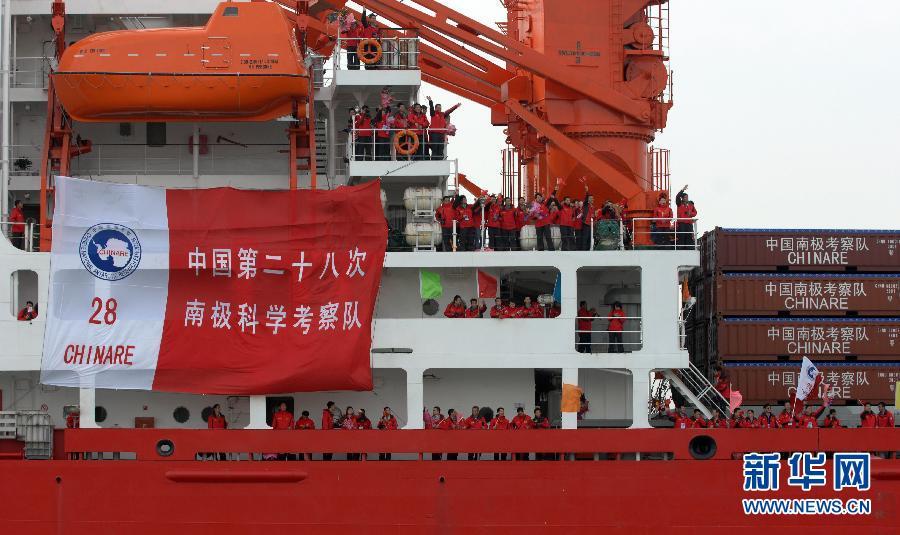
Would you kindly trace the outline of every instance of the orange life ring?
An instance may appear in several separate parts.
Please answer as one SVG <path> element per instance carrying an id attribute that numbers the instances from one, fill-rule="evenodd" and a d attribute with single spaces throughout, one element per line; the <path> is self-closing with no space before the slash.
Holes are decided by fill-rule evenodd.
<path id="1" fill-rule="evenodd" d="M 394 147 L 397 154 L 406 156 L 414 154 L 418 150 L 420 143 L 418 135 L 415 132 L 408 130 L 402 130 L 394 135 Z"/>
<path id="2" fill-rule="evenodd" d="M 383 49 L 381 43 L 377 40 L 373 38 L 366 38 L 359 42 L 357 49 L 357 56 L 361 62 L 367 65 L 372 65 L 378 63 L 381 59 L 383 55 Z"/>

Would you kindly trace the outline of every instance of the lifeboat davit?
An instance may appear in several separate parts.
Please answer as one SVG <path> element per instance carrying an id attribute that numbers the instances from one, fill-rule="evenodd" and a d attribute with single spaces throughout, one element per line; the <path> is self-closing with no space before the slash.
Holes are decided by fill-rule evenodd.
<path id="1" fill-rule="evenodd" d="M 294 28 L 276 4 L 264 2 L 237 3 L 226 2 L 219 4 L 205 27 L 145 29 L 99 33 L 78 41 L 66 49 L 53 76 L 55 89 L 66 111 L 76 120 L 89 122 L 146 121 L 264 121 L 290 114 L 295 100 L 307 98 L 309 90 L 309 78 L 294 37 Z M 305 106 L 299 106 L 298 113 L 305 116 Z"/>

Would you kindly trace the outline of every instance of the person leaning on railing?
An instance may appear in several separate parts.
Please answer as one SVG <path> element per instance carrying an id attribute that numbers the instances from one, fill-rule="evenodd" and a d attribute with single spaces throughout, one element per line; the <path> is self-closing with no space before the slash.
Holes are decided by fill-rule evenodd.
<path id="1" fill-rule="evenodd" d="M 592 329 L 593 318 L 599 317 L 595 308 L 587 309 L 587 301 L 580 301 L 577 316 L 577 337 L 578 341 L 576 351 L 583 353 L 591 353 L 592 335 L 591 331 Z"/>
<path id="2" fill-rule="evenodd" d="M 375 131 L 375 161 L 386 161 L 390 160 L 391 142 L 392 134 L 391 130 L 394 124 L 394 119 L 390 111 L 390 107 L 386 106 L 379 109 L 374 119 Z"/>
<path id="3" fill-rule="evenodd" d="M 419 142 L 415 152 L 410 156 L 414 160 L 424 160 L 427 156 L 427 148 L 426 133 L 430 125 L 429 121 L 425 113 L 424 105 L 414 104 L 411 109 L 408 121 L 410 130 L 416 134 Z"/>
<path id="4" fill-rule="evenodd" d="M 611 311 L 607 317 L 608 321 L 608 353 L 624 353 L 623 336 L 625 318 L 626 316 L 621 303 L 617 301 L 613 303 Z"/>
<path id="5" fill-rule="evenodd" d="M 373 160 L 373 152 L 374 136 L 373 123 L 368 106 L 363 106 L 360 111 L 354 117 L 354 128 L 356 136 L 355 145 L 355 156 L 357 160 Z"/>
<path id="6" fill-rule="evenodd" d="M 364 7 L 361 19 L 362 23 L 357 35 L 362 39 L 373 39 L 380 42 L 381 38 L 377 21 L 377 15 L 373 13 L 366 14 L 366 11 Z M 379 59 L 378 61 L 371 64 L 365 64 L 365 70 L 378 70 L 383 59 Z M 357 57 L 357 66 L 360 60 Z"/>

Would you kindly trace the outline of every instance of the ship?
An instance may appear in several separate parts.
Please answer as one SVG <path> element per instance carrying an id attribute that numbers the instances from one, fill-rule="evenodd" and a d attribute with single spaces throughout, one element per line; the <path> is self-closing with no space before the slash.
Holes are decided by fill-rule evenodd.
<path id="1" fill-rule="evenodd" d="M 673 106 L 668 0 L 569 0 L 501 0 L 508 18 L 492 26 L 431 0 L 290 0 L 227 2 L 97 4 L 54 2 L 4 2 L 2 206 L 4 218 L 21 199 L 24 222 L 2 221 L 0 300 L 11 310 L 0 319 L 0 525 L 5 533 L 374 533 L 564 532 L 591 533 L 820 532 L 893 533 L 899 528 L 900 437 L 894 428 L 855 429 L 862 401 L 894 403 L 893 384 L 900 379 L 900 317 L 896 257 L 900 231 L 715 230 L 699 237 L 696 220 L 654 217 L 660 196 L 673 200 L 668 151 L 653 145 Z M 371 383 L 355 389 L 237 394 L 62 386 L 41 380 L 48 326 L 61 318 L 51 303 L 55 217 L 62 212 L 56 195 L 74 178 L 95 185 L 119 184 L 193 192 L 217 188 L 263 192 L 275 199 L 305 192 L 339 192 L 378 184 L 387 234 L 368 352 Z M 547 235 L 554 251 L 537 250 L 538 230 L 525 224 L 510 244 L 481 217 L 472 244 L 458 222 L 442 226 L 435 216 L 447 196 L 481 197 L 486 192 L 455 156 L 450 128 L 437 143 L 410 125 L 386 129 L 384 153 L 365 145 L 367 127 L 354 122 L 364 106 L 376 111 L 390 87 L 390 105 L 420 103 L 423 82 L 490 109 L 491 126 L 503 129 L 501 196 L 531 202 L 536 192 L 581 200 L 587 191 L 619 217 L 583 219 L 578 248 L 554 225 Z M 673 428 L 674 405 L 697 409 L 704 419 L 733 412 L 732 390 L 743 390 L 745 410 L 788 401 L 804 355 L 817 362 L 841 394 L 834 405 L 847 428 L 765 429 Z M 542 411 L 547 430 L 443 432 L 428 415 L 453 409 L 466 416 L 474 404 L 477 416 Z M 534 302 L 530 317 L 457 319 L 441 314 L 454 296 Z M 319 414 L 331 402 L 393 416 L 400 430 L 320 430 Z M 795 455 L 828 464 L 829 483 L 792 483 Z M 280 405 L 296 416 L 308 410 L 317 431 L 272 432 Z M 766 488 L 752 488 L 753 469 L 774 455 L 774 478 Z M 753 499 L 789 502 L 792 514 L 747 512 Z M 865 454 L 843 490 L 835 458 Z M 810 333 L 802 346 L 768 336 L 782 325 Z M 136 251 L 107 244 L 95 244 L 103 256 L 132 258 Z M 869 329 L 872 340 L 841 339 L 845 327 Z M 90 323 L 107 321 L 110 303 L 100 299 Z M 832 513 L 797 514 L 806 505 L 836 507 Z M 622 305 L 617 330 L 606 317 L 615 303 Z M 215 405 L 228 429 L 210 429 Z M 835 284 L 835 292 L 810 295 L 812 285 Z M 375 25 L 373 34 L 350 33 L 364 21 Z M 732 378 L 728 390 L 716 387 L 721 377 Z"/>

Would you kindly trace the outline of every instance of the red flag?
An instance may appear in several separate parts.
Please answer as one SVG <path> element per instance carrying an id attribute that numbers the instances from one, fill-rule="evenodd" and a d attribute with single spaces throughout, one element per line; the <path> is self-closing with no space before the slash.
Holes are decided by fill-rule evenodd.
<path id="1" fill-rule="evenodd" d="M 478 294 L 479 298 L 496 298 L 498 291 L 497 279 L 489 274 L 477 269 L 477 280 Z"/>
<path id="2" fill-rule="evenodd" d="M 735 390 L 730 390 L 729 397 L 729 409 L 732 414 L 742 403 L 742 395 L 739 391 Z"/>

